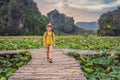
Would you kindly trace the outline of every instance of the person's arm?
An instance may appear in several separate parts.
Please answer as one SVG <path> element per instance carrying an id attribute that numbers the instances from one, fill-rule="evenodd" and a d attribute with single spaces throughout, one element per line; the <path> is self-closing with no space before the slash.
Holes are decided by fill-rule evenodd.
<path id="1" fill-rule="evenodd" d="M 45 48 L 45 36 L 43 39 L 43 44 Z"/>
<path id="2" fill-rule="evenodd" d="M 55 34 L 53 32 L 53 37 L 54 47 L 55 45 Z"/>

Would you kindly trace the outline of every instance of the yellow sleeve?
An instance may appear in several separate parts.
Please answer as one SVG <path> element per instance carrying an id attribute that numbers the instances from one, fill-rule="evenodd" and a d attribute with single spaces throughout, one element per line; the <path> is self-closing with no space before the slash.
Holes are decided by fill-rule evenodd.
<path id="1" fill-rule="evenodd" d="M 44 38 L 46 35 L 46 31 L 43 36 Z"/>

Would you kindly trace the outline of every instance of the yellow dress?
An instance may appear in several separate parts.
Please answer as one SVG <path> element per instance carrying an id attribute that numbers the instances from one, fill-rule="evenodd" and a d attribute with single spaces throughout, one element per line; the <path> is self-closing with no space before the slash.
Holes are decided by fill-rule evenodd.
<path id="1" fill-rule="evenodd" d="M 43 36 L 45 39 L 45 44 L 54 44 L 55 43 L 54 40 L 54 36 L 55 36 L 53 32 L 45 32 Z"/>

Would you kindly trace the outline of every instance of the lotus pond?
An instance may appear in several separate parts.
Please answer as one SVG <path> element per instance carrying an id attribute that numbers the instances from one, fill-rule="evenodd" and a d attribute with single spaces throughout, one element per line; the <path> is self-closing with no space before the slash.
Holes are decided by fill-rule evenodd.
<path id="1" fill-rule="evenodd" d="M 120 67 L 119 69 L 120 63 L 120 37 L 107 37 L 89 36 L 56 36 L 56 44 L 55 48 L 68 49 L 88 50 L 103 51 L 116 51 L 115 56 L 113 56 L 113 57 L 108 54 L 104 52 L 105 54 L 88 55 L 82 54 L 84 55 L 80 55 L 76 53 L 71 53 L 68 55 L 75 57 L 78 62 L 80 63 L 81 67 L 81 68 L 84 72 L 84 73 L 88 80 L 120 80 Z M 0 39 L 0 49 L 1 51 L 14 50 L 23 49 L 21 50 L 32 49 L 36 49 L 43 48 L 43 38 L 40 36 L 10 36 L 12 37 L 5 36 L 1 36 Z M 28 62 L 31 58 L 30 54 L 28 52 L 24 52 L 24 53 L 13 55 L 9 57 L 5 56 L 0 56 L 0 80 L 7 80 L 9 76 L 11 76 L 17 69 L 23 65 L 27 64 Z"/>
<path id="2" fill-rule="evenodd" d="M 77 60 L 80 65 L 82 70 L 84 71 L 84 75 L 86 76 L 87 80 L 120 80 L 120 52 L 115 52 L 114 54 L 116 55 L 112 56 L 106 52 L 107 53 L 95 54 L 85 54 L 69 53 L 68 55 L 73 57 Z"/>
<path id="3" fill-rule="evenodd" d="M 54 48 L 70 49 L 88 50 L 93 50 L 98 51 L 105 50 L 112 51 L 112 50 L 116 51 L 120 51 L 120 37 L 105 37 L 89 36 L 88 37 L 82 36 L 57 36 L 56 39 L 56 47 Z M 0 50 L 10 50 L 25 49 L 34 49 L 43 48 L 43 41 L 42 37 L 38 36 L 20 36 L 16 37 L 12 36 L 13 37 L 0 37 Z"/>
<path id="4" fill-rule="evenodd" d="M 31 58 L 31 54 L 28 52 L 20 52 L 22 53 L 12 54 L 8 55 L 10 54 L 0 54 L 0 80 L 8 80 L 9 77 L 15 72 L 16 72 L 17 69 L 22 66 L 27 64 Z"/>

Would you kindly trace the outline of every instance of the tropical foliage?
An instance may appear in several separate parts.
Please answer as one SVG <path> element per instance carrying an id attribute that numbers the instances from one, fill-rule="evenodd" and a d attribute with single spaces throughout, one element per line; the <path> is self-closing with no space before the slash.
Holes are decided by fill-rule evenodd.
<path id="1" fill-rule="evenodd" d="M 20 52 L 22 53 L 12 54 L 5 54 L 7 55 L 3 54 L 0 54 L 0 80 L 6 80 L 15 72 L 16 72 L 17 69 L 22 66 L 27 64 L 28 62 L 31 58 L 31 56 L 29 52 Z"/>
<path id="2" fill-rule="evenodd" d="M 120 51 L 120 37 L 104 37 L 90 36 L 84 35 L 86 36 L 60 36 L 56 37 L 56 46 L 55 48 L 71 49 L 87 50 L 92 50 L 101 51 L 105 50 L 112 51 L 112 50 L 116 51 Z M 28 49 L 43 48 L 43 41 L 42 37 L 38 36 L 33 36 L 35 37 L 31 36 L 25 37 L 26 36 L 20 37 L 22 36 L 16 37 L 12 36 L 14 37 L 0 37 L 1 41 L 0 39 L 0 50 L 9 50 L 24 49 Z"/>
<path id="3" fill-rule="evenodd" d="M 70 53 L 67 55 L 73 56 L 80 64 L 81 68 L 84 72 L 84 74 L 87 78 L 87 80 L 120 80 L 120 66 L 119 68 L 120 64 L 120 52 L 115 52 L 115 55 L 114 56 L 110 56 L 110 54 L 105 53 L 107 52 L 103 52 L 100 54 L 88 54 L 90 55 L 82 54 L 80 55 L 76 53 Z"/>
<path id="4" fill-rule="evenodd" d="M 119 70 L 120 71 L 119 65 L 120 67 L 120 53 L 118 52 L 115 53 L 115 56 L 111 57 L 110 54 L 107 54 L 107 51 L 120 51 L 120 37 L 105 37 L 89 36 L 86 34 L 83 36 L 56 36 L 56 47 L 54 48 L 70 49 L 87 50 L 92 50 L 99 51 L 102 53 L 100 54 L 88 55 L 80 55 L 76 53 L 69 53 L 69 55 L 74 57 L 77 59 L 81 66 L 81 69 L 85 72 L 85 76 L 89 79 L 87 80 L 111 80 L 109 79 L 115 80 L 119 80 L 120 76 Z M 13 36 L 9 37 L 7 36 L 3 36 L 1 37 L 0 38 L 0 50 L 4 51 L 9 50 L 13 50 L 24 49 L 22 50 L 30 49 L 43 48 L 43 38 L 40 36 L 19 36 L 17 37 Z M 10 57 L 5 56 L 1 56 L 0 59 L 0 76 L 1 80 L 5 80 L 20 67 L 23 65 L 27 64 L 27 63 L 30 59 L 31 58 L 29 53 L 28 52 L 24 52 L 24 53 L 14 55 L 10 55 Z"/>

